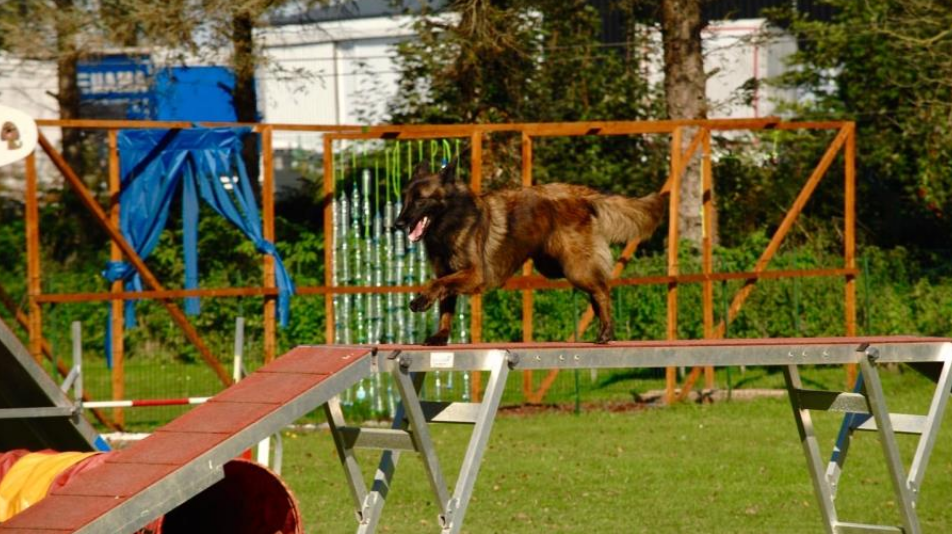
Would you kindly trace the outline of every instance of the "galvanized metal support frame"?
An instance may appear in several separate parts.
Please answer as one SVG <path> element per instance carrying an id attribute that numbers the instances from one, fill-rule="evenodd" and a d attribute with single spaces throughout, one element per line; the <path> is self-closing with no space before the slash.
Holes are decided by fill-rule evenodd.
<path id="1" fill-rule="evenodd" d="M 430 347 L 385 345 L 376 347 L 371 372 L 391 372 L 402 400 L 390 429 L 347 427 L 338 401 L 332 398 L 325 407 L 334 441 L 350 486 L 358 521 L 358 534 L 376 532 L 401 451 L 420 453 L 431 487 L 439 504 L 441 534 L 460 533 L 509 370 L 598 369 L 758 365 L 783 367 L 795 419 L 827 534 L 887 532 L 913 534 L 921 532 L 915 509 L 918 493 L 952 387 L 952 342 L 941 338 L 864 338 L 745 340 L 708 340 L 661 342 L 617 342 L 605 347 L 583 343 L 464 345 L 434 349 Z M 879 436 L 901 514 L 901 527 L 844 522 L 838 518 L 835 501 L 837 487 L 854 431 L 874 431 Z M 882 363 L 904 363 L 922 367 L 937 385 L 927 415 L 889 414 L 876 366 Z M 438 403 L 419 400 L 425 373 L 438 370 L 491 371 L 482 403 Z M 475 425 L 453 492 L 449 495 L 429 432 L 429 423 L 463 423 Z M 798 370 L 801 365 L 838 365 L 855 364 L 862 370 L 856 390 L 849 392 L 804 389 Z M 810 414 L 811 410 L 839 411 L 846 415 L 832 458 L 825 464 Z M 383 449 L 372 487 L 366 488 L 353 451 L 357 448 Z M 922 435 L 909 474 L 905 473 L 896 448 L 896 432 Z"/>
<path id="2" fill-rule="evenodd" d="M 390 429 L 347 427 L 338 397 L 331 399 L 325 406 L 325 413 L 355 506 L 359 534 L 374 533 L 379 523 L 401 451 L 417 452 L 422 459 L 429 483 L 438 503 L 441 532 L 447 534 L 460 532 L 499 405 L 513 359 L 508 351 L 495 350 L 487 352 L 470 370 L 483 370 L 491 372 L 481 403 L 440 403 L 421 401 L 419 396 L 427 371 L 410 372 L 412 358 L 395 351 L 386 358 L 401 400 L 398 406 Z M 473 424 L 474 428 L 452 495 L 448 489 L 429 430 L 430 422 Z M 383 449 L 372 486 L 368 491 L 355 455 L 355 448 Z"/>
<path id="3" fill-rule="evenodd" d="M 878 348 L 864 344 L 857 349 L 860 375 L 852 393 L 804 390 L 795 364 L 785 367 L 784 375 L 806 460 L 826 532 L 832 534 L 862 532 L 873 533 L 891 532 L 909 534 L 918 534 L 922 532 L 916 509 L 919 492 L 927 465 L 948 400 L 952 383 L 952 346 L 943 346 L 937 362 L 941 367 L 932 401 L 927 415 L 893 414 L 889 412 L 877 367 L 880 352 Z M 902 526 L 875 525 L 845 522 L 838 518 L 834 501 L 838 485 L 855 431 L 877 432 L 899 510 Z M 830 460 L 823 470 L 818 440 L 812 424 L 810 410 L 841 411 L 845 413 Z M 896 440 L 898 433 L 921 435 L 908 476 L 905 471 Z"/>

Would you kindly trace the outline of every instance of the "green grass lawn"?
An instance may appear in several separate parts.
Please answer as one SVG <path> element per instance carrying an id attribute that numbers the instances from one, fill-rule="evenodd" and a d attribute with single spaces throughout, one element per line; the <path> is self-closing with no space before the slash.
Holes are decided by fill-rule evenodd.
<path id="1" fill-rule="evenodd" d="M 607 532 L 823 532 L 790 406 L 783 398 L 702 405 L 687 404 L 625 412 L 586 410 L 579 415 L 559 410 L 525 415 L 505 412 L 497 418 L 463 529 L 470 533 Z M 356 529 L 350 496 L 328 432 L 314 432 L 285 434 L 285 462 L 283 476 L 299 498 L 308 533 L 350 532 Z M 864 433 L 853 443 L 837 502 L 841 520 L 899 525 L 899 517 L 877 438 Z M 438 531 L 436 508 L 418 457 L 407 453 L 401 459 L 381 526 L 381 532 L 409 533 Z M 952 493 L 952 443 L 947 416 L 929 467 L 918 508 L 925 533 L 952 531 L 952 510 L 944 497 Z M 924 412 L 929 399 L 929 383 L 913 372 L 882 371 L 890 410 Z M 471 430 L 468 426 L 433 425 L 433 434 L 443 469 L 452 484 Z M 814 413 L 825 456 L 829 453 L 840 419 L 833 414 Z M 841 368 L 806 372 L 806 382 L 840 382 Z M 780 385 L 779 375 L 758 370 L 747 376 L 753 385 Z M 358 456 L 369 481 L 379 455 L 368 450 Z M 908 463 L 917 438 L 900 436 L 900 444 Z"/>

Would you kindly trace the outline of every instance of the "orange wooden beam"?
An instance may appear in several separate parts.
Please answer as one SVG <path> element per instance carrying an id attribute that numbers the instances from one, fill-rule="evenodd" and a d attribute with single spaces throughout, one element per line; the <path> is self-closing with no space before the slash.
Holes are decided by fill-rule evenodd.
<path id="1" fill-rule="evenodd" d="M 669 276 L 677 276 L 679 269 L 679 216 L 681 181 L 681 175 L 686 167 L 686 163 L 690 158 L 685 159 L 681 158 L 682 130 L 678 127 L 671 136 L 670 159 L 671 175 L 670 192 L 667 272 Z M 678 282 L 669 282 L 667 294 L 667 326 L 666 339 L 675 340 L 678 336 L 677 328 L 678 318 Z M 665 399 L 668 404 L 673 403 L 676 380 L 676 368 L 667 366 L 665 374 L 666 378 L 666 386 Z"/>
<path id="2" fill-rule="evenodd" d="M 262 185 L 261 192 L 262 214 L 262 233 L 265 240 L 275 243 L 274 197 L 273 133 L 271 125 L 262 126 L 261 134 L 263 160 L 262 165 Z M 276 356 L 276 337 L 277 333 L 276 324 L 276 297 L 267 294 L 264 299 L 264 337 L 263 342 L 264 362 L 269 364 Z M 268 255 L 264 255 L 263 262 L 263 286 L 268 289 L 276 288 L 275 267 L 274 257 Z"/>
<path id="3" fill-rule="evenodd" d="M 114 300 L 110 304 L 112 313 L 111 320 L 112 338 L 110 344 L 112 361 L 111 380 L 113 400 L 125 400 L 124 351 L 124 306 L 122 301 Z M 109 201 L 109 223 L 113 229 L 120 233 L 120 203 L 121 181 L 118 148 L 118 130 L 110 129 L 107 134 L 108 142 L 108 179 Z M 110 261 L 119 262 L 123 259 L 122 252 L 116 243 L 110 241 Z M 114 418 L 119 425 L 124 424 L 124 412 L 122 408 L 115 408 L 112 413 Z M 118 293 L 124 290 L 122 280 L 116 280 L 111 285 L 111 293 Z"/>
<path id="4" fill-rule="evenodd" d="M 323 140 L 323 185 L 324 199 L 323 203 L 324 243 L 325 286 L 330 289 L 333 285 L 333 274 L 332 270 L 334 249 L 335 245 L 333 235 L 334 170 L 333 151 L 333 144 L 334 136 L 327 134 Z M 335 313 L 333 298 L 328 293 L 325 299 L 325 343 L 333 343 L 335 336 Z M 297 293 L 303 294 L 302 288 Z"/>
<path id="5" fill-rule="evenodd" d="M 522 154 L 521 163 L 521 174 L 523 187 L 531 187 L 533 180 L 532 174 L 533 156 L 533 141 L 531 136 L 523 131 L 521 141 Z M 530 288 L 522 291 L 522 318 L 523 342 L 529 342 L 533 341 L 533 292 Z M 523 375 L 523 395 L 527 401 L 531 398 L 533 386 L 533 374 L 531 370 L 524 370 Z M 525 263 L 523 267 L 523 276 L 531 276 L 533 268 L 531 260 Z"/>
<path id="6" fill-rule="evenodd" d="M 25 160 L 26 169 L 25 212 L 26 235 L 27 273 L 27 292 L 28 300 L 29 334 L 28 345 L 30 353 L 37 363 L 42 362 L 42 311 L 38 299 L 42 294 L 38 202 L 39 194 L 36 167 L 35 153 L 30 153 Z"/>
<path id="7" fill-rule="evenodd" d="M 844 151 L 845 180 L 844 219 L 844 267 L 855 270 L 856 264 L 855 210 L 856 198 L 855 157 L 855 150 L 856 134 L 855 123 L 850 123 L 843 128 L 847 133 Z M 856 274 L 846 275 L 845 284 L 845 328 L 847 336 L 856 336 Z M 857 377 L 857 364 L 848 364 L 847 369 L 847 388 L 852 391 Z"/>
<path id="8" fill-rule="evenodd" d="M 711 134 L 710 130 L 704 130 L 702 142 L 702 203 L 703 207 L 702 232 L 702 273 L 709 275 L 713 272 L 713 244 L 717 234 L 713 184 Z M 705 281 L 702 288 L 704 337 L 709 338 L 713 335 L 714 323 L 714 286 L 713 281 Z M 708 365 L 705 369 L 705 387 L 712 390 L 714 386 L 714 368 Z"/>
<path id="9" fill-rule="evenodd" d="M 482 179 L 482 161 L 483 157 L 482 142 L 482 132 L 477 131 L 472 133 L 470 155 L 471 187 L 476 194 L 481 193 Z M 482 342 L 482 327 L 483 321 L 482 302 L 482 295 L 477 294 L 470 296 L 471 342 L 476 343 Z M 481 396 L 481 374 L 478 370 L 471 373 L 471 402 L 480 402 Z"/>
<path id="10" fill-rule="evenodd" d="M 249 287 L 232 288 L 175 289 L 111 292 L 45 293 L 35 299 L 40 303 L 67 303 L 121 300 L 166 299 L 179 299 L 191 297 L 212 298 L 227 298 L 257 296 L 276 296 L 279 291 L 275 288 Z M 858 268 L 818 268 L 814 269 L 733 272 L 704 274 L 704 273 L 617 278 L 609 281 L 610 286 L 661 285 L 671 284 L 702 283 L 706 281 L 778 279 L 783 278 L 841 276 L 858 276 Z M 296 294 L 302 295 L 407 293 L 420 292 L 425 286 L 301 286 L 296 288 Z M 549 290 L 572 289 L 567 281 L 553 281 L 538 275 L 513 277 L 501 288 L 507 290 Z M 613 273 L 626 265 L 637 246 L 638 241 L 632 241 L 627 245 L 615 266 Z"/>

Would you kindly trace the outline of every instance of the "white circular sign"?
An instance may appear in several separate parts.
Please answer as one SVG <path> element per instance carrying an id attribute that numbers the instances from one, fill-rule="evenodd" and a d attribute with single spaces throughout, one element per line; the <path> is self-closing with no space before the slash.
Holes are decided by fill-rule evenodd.
<path id="1" fill-rule="evenodd" d="M 0 167 L 16 162 L 24 158 L 33 151 L 37 143 L 38 135 L 36 123 L 31 117 L 20 111 L 0 104 Z"/>

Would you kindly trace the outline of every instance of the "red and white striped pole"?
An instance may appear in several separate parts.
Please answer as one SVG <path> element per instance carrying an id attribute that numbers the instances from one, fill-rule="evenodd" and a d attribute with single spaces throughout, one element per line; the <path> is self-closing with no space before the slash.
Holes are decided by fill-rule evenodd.
<path id="1" fill-rule="evenodd" d="M 190 397 L 186 398 L 164 399 L 128 400 L 96 401 L 87 401 L 82 403 L 82 408 L 93 409 L 119 408 L 136 407 L 157 407 L 164 406 L 195 405 L 202 404 L 208 401 L 209 397 Z"/>

